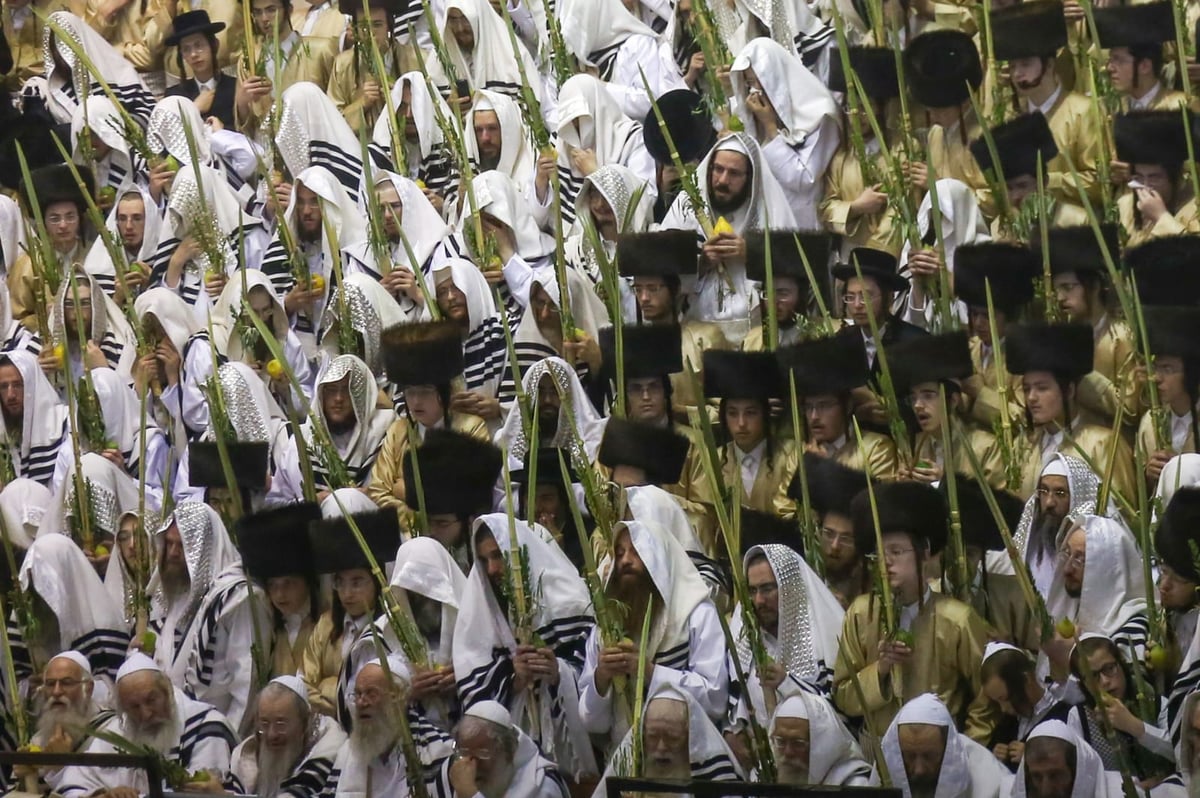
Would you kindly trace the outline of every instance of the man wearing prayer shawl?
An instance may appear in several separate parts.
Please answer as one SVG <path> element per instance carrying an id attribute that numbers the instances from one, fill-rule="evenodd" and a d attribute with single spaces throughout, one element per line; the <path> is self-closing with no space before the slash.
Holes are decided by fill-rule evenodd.
<path id="1" fill-rule="evenodd" d="M 507 342 L 503 319 L 488 281 L 484 274 L 469 260 L 450 258 L 434 275 L 438 308 L 443 316 L 458 325 L 462 341 L 465 389 L 451 395 L 451 407 L 485 420 L 492 435 L 503 422 L 506 411 L 500 400 L 500 390 L 508 364 Z M 508 334 L 514 334 L 521 319 L 518 314 L 508 318 Z M 516 301 L 510 300 L 510 308 Z"/>
<path id="2" fill-rule="evenodd" d="M 136 185 L 131 185 L 118 193 L 106 221 L 107 228 L 121 246 L 120 254 L 122 261 L 119 265 L 115 264 L 102 238 L 97 238 L 88 252 L 83 265 L 85 271 L 97 281 L 106 294 L 113 298 L 123 308 L 129 291 L 135 291 L 143 285 L 148 273 L 148 263 L 157 247 L 159 230 L 162 220 L 155 203 L 148 190 Z M 126 284 L 118 287 L 118 267 L 126 274 Z"/>
<path id="3" fill-rule="evenodd" d="M 669 682 L 652 683 L 648 680 L 642 723 L 643 763 L 641 777 L 649 780 L 722 782 L 743 780 L 743 771 L 709 715 L 691 692 Z M 629 729 L 624 734 L 610 758 L 610 762 L 592 797 L 601 798 L 607 794 L 606 778 L 617 774 L 617 765 L 632 756 L 633 730 Z"/>
<path id="4" fill-rule="evenodd" d="M 574 209 L 576 220 L 565 233 L 564 253 L 568 266 L 582 272 L 597 287 L 604 282 L 604 270 L 614 263 L 619 238 L 622 234 L 646 232 L 652 221 L 654 198 L 647 196 L 650 184 L 626 167 L 616 164 L 607 164 L 598 168 L 584 179 L 575 200 Z M 622 315 L 630 320 L 636 317 L 636 300 L 628 280 L 620 280 L 619 285 Z M 594 239 L 588 227 L 596 233 Z"/>
<path id="5" fill-rule="evenodd" d="M 432 741 L 426 740 L 412 723 L 413 711 L 407 707 L 411 694 L 413 676 L 410 668 L 403 658 L 393 654 L 381 661 L 378 657 L 366 662 L 350 679 L 348 694 L 353 712 L 353 721 L 348 742 L 338 753 L 330 779 L 335 798 L 370 798 L 374 796 L 409 796 L 413 779 L 422 779 L 430 796 L 451 796 L 445 766 L 454 750 L 452 742 L 446 734 Z M 406 710 L 417 756 L 422 766 L 422 773 L 410 773 L 406 757 L 401 749 L 401 735 L 406 733 L 402 725 Z"/>
<path id="6" fill-rule="evenodd" d="M 110 597 L 95 569 L 70 537 L 58 534 L 44 534 L 35 539 L 24 558 L 19 576 L 22 591 L 31 598 L 38 623 L 35 638 L 26 637 L 29 628 L 12 617 L 7 622 L 16 676 L 22 680 L 40 672 L 58 651 L 76 650 L 87 659 L 91 673 L 110 682 L 123 661 L 129 638 L 122 608 Z"/>
<path id="7" fill-rule="evenodd" d="M 627 168 L 645 182 L 644 200 L 652 206 L 657 194 L 654 161 L 646 149 L 640 124 L 627 116 L 609 93 L 613 87 L 588 74 L 578 74 L 563 83 L 558 98 L 558 167 L 560 178 L 560 200 L 564 226 L 574 224 L 577 218 L 576 199 L 586 179 L 600 167 L 616 165 Z M 536 204 L 546 210 L 551 204 L 550 191 L 539 185 L 536 192 Z M 639 81 L 639 93 L 645 94 Z"/>
<path id="8" fill-rule="evenodd" d="M 438 213 L 442 213 L 445 203 L 453 203 L 457 196 L 460 178 L 450 145 L 437 121 L 439 117 L 450 120 L 452 112 L 441 94 L 431 93 L 421 71 L 410 71 L 402 75 L 391 88 L 391 101 L 396 115 L 394 120 L 384 113 L 375 121 L 369 148 L 372 161 L 379 168 L 424 184 L 423 192 Z M 405 127 L 394 137 L 401 142 L 405 152 L 400 156 L 393 151 L 393 127 L 399 123 Z"/>
<path id="9" fill-rule="evenodd" d="M 90 741 L 92 731 L 111 719 L 114 714 L 110 709 L 103 709 L 98 705 L 95 695 L 96 685 L 88 659 L 78 651 L 66 650 L 51 657 L 42 673 L 42 680 L 30 718 L 37 721 L 29 743 L 51 753 L 75 753 Z M 37 771 L 42 784 L 56 791 L 60 786 L 63 772 L 62 768 L 41 768 Z M 109 693 L 107 686 L 101 692 Z"/>
<path id="10" fill-rule="evenodd" d="M 409 700 L 410 725 L 416 738 L 444 756 L 452 752 L 452 742 L 448 733 L 459 710 L 453 662 L 454 631 L 467 580 L 462 570 L 442 545 L 429 536 L 416 536 L 402 544 L 396 554 L 390 580 L 391 591 L 401 611 L 410 615 L 424 641 L 426 662 L 411 662 L 397 638 L 395 630 L 388 617 L 380 617 L 353 642 L 339 672 L 337 687 L 337 716 L 344 728 L 353 728 L 354 722 L 353 679 L 366 662 L 378 656 L 378 643 L 390 658 L 402 660 L 413 674 Z"/>
<path id="11" fill-rule="evenodd" d="M 4 435 L 4 470 L 13 477 L 26 477 L 48 488 L 52 480 L 60 447 L 66 439 L 68 428 L 67 409 L 32 353 L 13 351 L 0 355 L 0 421 Z"/>
<path id="12" fill-rule="evenodd" d="M 134 304 L 134 310 L 145 329 L 147 344 L 154 349 L 141 358 L 134 370 L 135 388 L 141 396 L 156 382 L 162 393 L 152 392 L 148 400 L 148 411 L 168 433 L 173 445 L 180 446 L 201 436 L 209 424 L 209 406 L 202 388 L 213 372 L 212 346 L 207 331 L 197 321 L 191 307 L 174 291 L 166 287 L 150 288 L 140 294 Z"/>
<path id="13" fill-rule="evenodd" d="M 315 355 L 316 337 L 321 317 L 337 278 L 334 268 L 346 262 L 343 252 L 347 247 L 366 242 L 367 228 L 360 209 L 331 172 L 323 166 L 311 166 L 297 175 L 293 183 L 293 194 L 281 223 L 289 226 L 291 239 L 300 250 L 289 254 L 285 248 L 283 236 L 277 231 L 260 267 L 270 278 L 274 293 L 281 298 L 291 326 L 299 337 L 309 358 Z"/>
<path id="14" fill-rule="evenodd" d="M 258 695 L 254 717 L 256 731 L 233 749 L 229 771 L 222 785 L 231 792 L 268 798 L 287 796 L 291 798 L 316 798 L 330 788 L 330 776 L 335 760 L 348 739 L 332 718 L 314 712 L 309 704 L 303 683 L 295 675 L 284 675 L 271 680 Z"/>
<path id="15" fill-rule="evenodd" d="M 722 601 L 721 595 L 729 596 L 732 592 L 732 585 L 725 564 L 711 557 L 695 531 L 689 519 L 673 495 L 655 484 L 624 485 L 617 478 L 611 480 L 623 486 L 626 505 L 626 514 L 630 520 L 657 525 L 668 535 L 676 540 L 684 549 L 692 563 L 709 587 L 714 602 Z M 620 419 L 610 419 L 610 425 L 606 427 L 606 436 L 615 421 L 622 426 Z M 750 535 L 748 530 L 742 540 L 748 540 Z M 553 472 L 559 470 L 555 464 Z M 628 425 L 638 427 L 645 425 Z"/>
<path id="16" fill-rule="evenodd" d="M 878 786 L 879 780 L 874 767 L 864 759 L 861 749 L 828 700 L 802 691 L 783 700 L 772 715 L 767 729 L 775 761 L 777 783 L 797 786 L 808 785 L 849 786 Z"/>
<path id="17" fill-rule="evenodd" d="M 489 700 L 477 703 L 466 711 L 456 730 L 457 754 L 453 760 L 447 759 L 443 765 L 447 781 L 457 796 L 491 795 L 500 798 L 565 798 L 570 794 L 556 765 L 543 755 L 534 741 L 517 725 L 513 723 L 510 713 L 498 702 Z"/>
<path id="18" fill-rule="evenodd" d="M 772 276 L 775 286 L 775 299 L 777 326 L 777 340 L 767 347 L 767 319 L 764 315 L 761 325 L 753 325 L 742 345 L 742 351 L 776 350 L 781 347 L 799 342 L 809 335 L 810 325 L 826 323 L 820 316 L 809 314 L 809 308 L 815 304 L 814 294 L 828 295 L 825 268 L 829 261 L 832 239 L 824 232 L 777 230 L 770 232 L 753 233 L 747 236 L 747 276 L 750 280 L 766 284 L 767 247 L 770 247 Z M 806 268 L 812 268 L 818 286 L 814 289 L 808 278 Z M 832 318 L 828 326 L 836 326 Z"/>
<path id="19" fill-rule="evenodd" d="M 512 523 L 504 513 L 493 513 L 477 518 L 473 525 L 474 562 L 461 599 L 462 615 L 455 627 L 454 659 L 460 699 L 466 708 L 489 700 L 501 702 L 529 732 L 541 751 L 567 776 L 577 782 L 599 775 L 588 735 L 578 720 L 578 677 L 583 664 L 585 643 L 590 629 L 594 624 L 587 587 L 558 545 L 545 538 L 545 530 L 515 519 Z M 517 568 L 535 580 L 523 586 L 525 607 L 518 608 L 513 588 Z"/>
<path id="20" fill-rule="evenodd" d="M 819 210 L 824 188 L 824 175 L 838 147 L 840 134 L 837 107 L 829 91 L 793 52 L 767 37 L 751 40 L 738 54 L 731 67 L 731 78 L 736 112 L 748 131 L 760 144 L 762 157 L 783 188 L 799 228 L 808 230 L 820 228 Z M 771 219 L 773 229 L 781 225 Z"/>
<path id="21" fill-rule="evenodd" d="M 586 658 L 580 682 L 580 713 L 585 727 L 593 734 L 607 735 L 610 747 L 628 732 L 632 716 L 629 696 L 619 686 L 617 676 L 625 676 L 625 684 L 633 684 L 637 675 L 639 647 L 645 613 L 652 613 L 650 634 L 644 654 L 647 658 L 646 682 L 651 693 L 661 687 L 669 687 L 693 698 L 696 711 L 716 722 L 727 710 L 729 683 L 724 637 L 708 588 L 680 544 L 656 525 L 630 521 L 616 527 L 613 552 L 599 565 L 607 596 L 631 607 L 624 621 L 625 636 L 638 641 L 609 645 L 602 641 L 598 629 L 594 627 L 587 641 Z"/>
<path id="22" fill-rule="evenodd" d="M 668 43 L 660 41 L 655 31 L 635 16 L 621 0 L 565 0 L 558 11 L 565 46 L 579 59 L 580 65 L 595 69 L 594 73 L 625 115 L 633 119 L 643 119 L 651 110 L 650 97 L 659 97 L 668 91 L 685 88 Z"/>
<path id="23" fill-rule="evenodd" d="M 382 217 L 375 221 L 382 225 L 386 243 L 379 252 L 369 239 L 343 246 L 346 259 L 343 265 L 344 275 L 362 273 L 381 283 L 398 304 L 406 321 L 426 320 L 432 316 L 425 306 L 426 298 L 417 279 L 423 280 L 431 298 L 435 296 L 430 270 L 433 253 L 451 230 L 417 184 L 408 178 L 386 170 L 377 170 L 373 173 L 375 198 Z M 326 303 L 327 308 L 336 309 L 336 305 Z"/>
<path id="24" fill-rule="evenodd" d="M 1105 772 L 1100 756 L 1061 720 L 1049 720 L 1036 727 L 1027 740 L 1024 759 L 1017 771 L 1012 787 L 1011 798 L 1118 798 L 1125 795 L 1120 772 Z M 1164 785 L 1165 789 L 1150 792 L 1154 796 L 1180 795 L 1186 792 L 1175 792 L 1173 785 Z"/>
<path id="25" fill-rule="evenodd" d="M 90 238 L 86 200 L 68 166 L 60 164 L 33 169 L 29 184 L 22 183 L 23 210 L 28 219 L 35 219 L 34 202 L 40 211 L 48 240 L 41 243 L 51 246 L 60 264 L 69 265 L 84 259 Z M 38 334 L 50 334 L 50 330 L 40 330 L 34 303 L 49 304 L 52 293 L 44 275 L 38 275 L 28 253 L 22 251 L 7 271 L 8 305 L 13 319 Z M 94 180 L 89 168 L 78 168 L 87 192 L 94 194 Z M 40 233 L 31 226 L 30 233 L 36 237 Z M 35 290 L 40 278 L 40 294 Z"/>
<path id="26" fill-rule="evenodd" d="M 190 698 L 153 659 L 139 652 L 133 652 L 117 672 L 115 702 L 116 716 L 103 725 L 104 730 L 150 748 L 158 755 L 178 763 L 192 774 L 207 772 L 209 778 L 219 778 L 229 770 L 231 752 L 237 742 L 231 726 L 224 716 L 209 704 Z M 64 768 L 58 792 L 66 798 L 81 798 L 128 788 L 135 794 L 145 794 L 149 789 L 145 770 L 123 768 L 115 769 L 75 765 Z M 86 748 L 85 753 L 119 753 L 115 745 L 94 737 Z"/>
<path id="27" fill-rule="evenodd" d="M 68 11 L 55 11 L 48 16 L 49 23 L 44 30 L 42 42 L 47 108 L 58 124 L 69 124 L 79 103 L 87 96 L 102 93 L 96 78 L 103 78 L 119 99 L 126 112 L 145 124 L 156 101 L 131 63 L 127 60 L 83 19 Z M 51 25 L 57 26 L 87 56 L 98 75 L 92 76 L 69 45 L 59 40 Z"/>
<path id="28" fill-rule="evenodd" d="M 334 288 L 321 323 L 321 330 L 318 340 L 321 351 L 319 356 L 324 363 L 343 354 L 343 338 L 346 334 L 341 325 L 347 325 L 355 343 L 352 353 L 368 364 L 376 384 L 385 389 L 387 382 L 381 352 L 380 331 L 405 322 L 405 315 L 396 301 L 379 282 L 378 278 L 360 272 L 347 274 L 341 284 Z"/>
<path id="29" fill-rule="evenodd" d="M 1149 631 L 1145 585 L 1141 569 L 1141 555 L 1133 537 L 1123 523 L 1114 519 L 1077 513 L 1069 516 L 1057 538 L 1057 563 L 1046 600 L 1046 608 L 1052 619 L 1069 619 L 1079 633 L 1097 633 L 1112 639 L 1121 652 L 1133 651 L 1139 660 L 1145 656 Z M 1046 657 L 1051 675 L 1060 681 L 1066 676 L 1071 640 L 1066 640 L 1056 631 L 1054 638 L 1043 643 L 1042 650 Z M 1040 673 L 1047 671 L 1043 660 Z"/>
<path id="30" fill-rule="evenodd" d="M 691 230 L 704 240 L 704 229 L 699 219 L 706 215 L 712 224 L 723 217 L 733 231 L 714 231 L 703 241 L 702 264 L 694 285 L 684 291 L 688 301 L 684 318 L 719 322 L 730 342 L 739 345 L 749 332 L 753 315 L 758 308 L 758 290 L 747 280 L 745 272 L 745 234 L 751 231 L 770 229 L 798 229 L 798 225 L 786 193 L 766 163 L 759 145 L 746 133 L 735 133 L 719 141 L 697 167 L 699 195 L 707 207 L 696 210 L 686 192 L 678 196 L 662 222 L 662 228 Z"/>
<path id="31" fill-rule="evenodd" d="M 377 407 L 378 389 L 372 374 L 363 361 L 353 355 L 339 355 L 326 366 L 317 381 L 314 412 L 317 419 L 310 418 L 300 428 L 307 442 L 309 459 L 318 491 L 327 491 L 342 487 L 366 487 L 377 456 L 393 417 L 391 410 Z M 324 428 L 320 433 L 314 428 L 317 422 Z M 326 451 L 332 444 L 333 452 Z"/>
<path id="32" fill-rule="evenodd" d="M 527 198 L 531 198 L 530 191 L 538 174 L 536 168 L 540 154 L 534 150 L 530 132 L 524 120 L 521 107 L 516 100 L 507 94 L 486 90 L 480 90 L 475 93 L 472 104 L 464 120 L 463 139 L 469 157 L 478 163 L 479 172 L 495 170 L 509 177 Z M 531 202 L 535 210 L 545 211 Z M 544 224 L 545 220 L 540 218 L 539 223 Z"/>
<path id="33" fill-rule="evenodd" d="M 750 547 L 744 557 L 744 570 L 762 645 L 771 664 L 761 672 L 755 659 L 749 631 L 745 626 L 740 606 L 733 610 L 730 631 L 737 648 L 729 654 L 738 658 L 748 681 L 733 688 L 738 693 L 733 715 L 739 726 L 749 718 L 749 702 L 759 723 L 770 717 L 771 711 L 789 697 L 805 692 L 828 699 L 832 691 L 831 683 L 844 613 L 836 599 L 799 553 L 785 545 L 772 543 Z"/>
<path id="34" fill-rule="evenodd" d="M 920 798 L 926 796 L 941 798 L 1001 798 L 1009 793 L 1012 777 L 984 747 L 966 735 L 958 732 L 948 709 L 934 693 L 924 693 L 907 702 L 894 717 L 882 740 L 883 756 L 892 785 L 900 789 L 904 798 Z"/>
<path id="35" fill-rule="evenodd" d="M 518 41 L 515 47 L 506 28 L 508 24 L 487 0 L 449 0 L 445 4 L 445 17 L 438 17 L 442 28 L 441 35 L 455 80 L 467 81 L 468 95 L 459 99 L 469 101 L 470 94 L 480 89 L 497 91 L 518 98 L 522 87 L 522 70 L 542 108 L 542 114 L 547 125 L 553 122 L 553 101 L 543 87 L 537 63 L 524 44 Z M 439 59 L 431 52 L 426 60 L 430 81 L 443 93 L 454 88 Z"/>
<path id="36" fill-rule="evenodd" d="M 1005 361 L 1010 372 L 1022 375 L 1028 419 L 1031 423 L 1021 485 L 1013 486 L 1022 497 L 1033 496 L 1041 470 L 1053 455 L 1060 452 L 1080 458 L 1098 474 L 1112 462 L 1111 488 L 1126 497 L 1136 496 L 1134 489 L 1133 459 L 1128 444 L 1108 427 L 1093 423 L 1081 412 L 1077 399 L 1087 378 L 1092 377 L 1094 340 L 1092 326 L 1083 324 L 1039 324 L 1015 325 L 1009 328 L 1005 341 Z"/>
<path id="37" fill-rule="evenodd" d="M 71 120 L 70 141 L 71 160 L 78 167 L 85 167 L 93 171 L 99 196 L 97 203 L 103 213 L 112 209 L 103 201 L 106 193 L 111 203 L 114 199 L 111 192 L 121 192 L 145 181 L 146 166 L 140 157 L 135 160 L 131 147 L 124 134 L 124 125 L 116 105 L 106 96 L 91 95 L 77 106 Z M 85 130 L 91 134 L 85 137 Z"/>
<path id="38" fill-rule="evenodd" d="M 240 725 L 254 696 L 255 670 L 270 663 L 255 663 L 251 651 L 268 651 L 269 639 L 258 640 L 256 630 L 268 631 L 271 627 L 264 597 L 250 586 L 237 553 L 219 516 L 208 505 L 187 501 L 180 503 L 156 534 L 156 569 L 147 589 L 152 598 L 150 628 L 158 635 L 155 657 L 172 681 L 223 712 L 231 725 Z"/>
<path id="39" fill-rule="evenodd" d="M 82 376 L 83 370 L 107 366 L 127 381 L 132 375 L 132 370 L 137 357 L 137 339 L 128 319 L 121 309 L 102 289 L 98 281 L 90 274 L 74 269 L 64 277 L 49 309 L 50 341 L 65 348 L 65 362 L 60 366 L 77 382 Z M 57 357 L 42 339 L 40 332 L 30 337 L 24 348 L 32 352 L 35 348 L 44 367 L 50 355 L 49 365 L 55 365 Z"/>
<path id="40" fill-rule="evenodd" d="M 906 700 L 923 693 L 932 692 L 944 703 L 966 735 L 982 743 L 990 737 L 994 716 L 979 686 L 979 667 L 988 634 L 986 624 L 969 606 L 952 597 L 931 591 L 923 575 L 923 564 L 943 550 L 947 537 L 947 510 L 941 496 L 933 487 L 913 482 L 873 483 L 874 502 L 865 490 L 851 504 L 857 549 L 863 556 L 882 555 L 890 588 L 896 595 L 894 606 L 896 626 L 912 635 L 910 644 L 883 635 L 883 604 L 873 591 L 859 596 L 846 611 L 838 660 L 834 667 L 834 702 L 844 714 L 865 719 L 860 741 L 866 752 L 878 752 L 880 730 L 886 729 Z M 877 507 L 883 551 L 878 551 L 873 506 Z"/>

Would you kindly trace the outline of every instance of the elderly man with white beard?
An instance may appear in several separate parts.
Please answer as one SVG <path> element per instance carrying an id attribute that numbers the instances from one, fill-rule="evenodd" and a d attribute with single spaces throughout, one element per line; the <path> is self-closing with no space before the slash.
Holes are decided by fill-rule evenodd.
<path id="1" fill-rule="evenodd" d="M 445 765 L 455 798 L 567 798 L 569 793 L 555 765 L 541 754 L 533 740 L 512 723 L 511 715 L 500 703 L 488 700 L 477 703 L 467 710 L 455 731 L 457 746 L 456 756 Z"/>
<path id="2" fill-rule="evenodd" d="M 350 697 L 354 724 L 348 742 L 338 753 L 330 779 L 335 798 L 368 798 L 372 796 L 407 797 L 412 791 L 412 779 L 402 747 L 403 736 L 410 733 L 405 724 L 412 675 L 400 656 L 392 655 L 383 660 L 374 659 L 366 663 L 352 680 Z M 427 793 L 432 796 L 449 795 L 449 785 L 444 781 L 446 753 L 440 746 L 430 748 L 416 741 L 416 753 L 422 764 L 422 773 L 415 777 L 425 779 Z"/>
<path id="3" fill-rule="evenodd" d="M 314 713 L 308 701 L 306 687 L 298 677 L 290 675 L 274 678 L 259 694 L 256 707 L 256 733 L 236 747 L 232 755 L 231 771 L 223 786 L 234 794 L 273 798 L 280 795 L 289 798 L 315 798 L 327 788 L 335 759 L 346 740 L 346 736 L 331 717 Z"/>
<path id="4" fill-rule="evenodd" d="M 189 698 L 173 684 L 157 663 L 140 652 L 134 652 L 118 672 L 116 683 L 116 716 L 103 725 L 104 731 L 121 736 L 133 743 L 151 748 L 167 760 L 175 762 L 194 775 L 204 772 L 218 778 L 229 770 L 231 749 L 237 744 L 233 732 L 225 718 L 210 705 Z M 136 798 L 148 791 L 147 775 L 140 770 L 71 766 L 64 769 L 58 793 L 67 798 L 79 798 L 102 795 L 112 798 Z M 118 748 L 110 743 L 94 738 L 85 749 L 85 753 L 116 753 Z M 202 781 L 193 781 L 185 789 L 203 788 Z"/>
<path id="5" fill-rule="evenodd" d="M 29 742 L 48 753 L 67 753 L 75 751 L 86 739 L 88 733 L 111 718 L 113 713 L 98 706 L 93 697 L 94 680 L 89 662 L 80 652 L 69 650 L 56 655 L 50 659 L 42 673 L 42 682 L 35 698 L 36 730 Z M 39 772 L 40 779 L 52 790 L 57 790 L 62 780 L 62 769 L 41 768 Z M 13 775 L 22 776 L 22 768 L 16 768 Z"/>
<path id="6" fill-rule="evenodd" d="M 826 698 L 800 692 L 782 701 L 771 718 L 768 733 L 776 767 L 776 783 L 789 785 L 879 786 L 879 779 L 873 766 L 864 759 L 863 752 Z"/>

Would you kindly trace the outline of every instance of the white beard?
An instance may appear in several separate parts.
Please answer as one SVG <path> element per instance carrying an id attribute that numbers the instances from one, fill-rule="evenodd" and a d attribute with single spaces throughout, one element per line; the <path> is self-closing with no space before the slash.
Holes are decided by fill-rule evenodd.
<path id="1" fill-rule="evenodd" d="M 148 730 L 127 714 L 122 713 L 122 727 L 130 741 L 140 745 L 144 745 L 165 756 L 169 755 L 171 751 L 179 742 L 180 724 L 176 714 L 176 709 L 172 699 L 171 717 L 152 732 Z"/>
<path id="2" fill-rule="evenodd" d="M 651 758 L 644 763 L 644 778 L 653 780 L 657 779 L 670 780 L 690 780 L 692 776 L 690 762 L 686 761 L 667 764 L 658 762 Z"/>
<path id="3" fill-rule="evenodd" d="M 399 737 L 399 724 L 395 709 L 390 706 L 381 715 L 370 719 L 355 717 L 354 724 L 349 743 L 364 762 L 371 762 L 391 749 Z"/>
<path id="4" fill-rule="evenodd" d="M 479 783 L 479 789 L 484 798 L 503 798 L 511 785 L 515 770 L 515 766 L 509 761 L 502 766 L 498 765 L 487 782 Z"/>
<path id="5" fill-rule="evenodd" d="M 788 765 L 781 759 L 777 759 L 777 783 L 792 785 L 810 785 L 809 774 L 806 768 Z"/>
<path id="6" fill-rule="evenodd" d="M 95 706 L 86 698 L 76 704 L 70 704 L 66 706 L 52 706 L 48 704 L 40 711 L 37 721 L 36 738 L 43 743 L 53 736 L 59 727 L 75 741 L 80 739 L 96 711 Z"/>
<path id="7" fill-rule="evenodd" d="M 262 798 L 272 798 L 279 790 L 280 786 L 293 772 L 303 752 L 303 740 L 298 740 L 289 743 L 283 750 L 273 750 L 264 746 L 259 748 L 257 756 L 258 772 L 254 793 Z"/>

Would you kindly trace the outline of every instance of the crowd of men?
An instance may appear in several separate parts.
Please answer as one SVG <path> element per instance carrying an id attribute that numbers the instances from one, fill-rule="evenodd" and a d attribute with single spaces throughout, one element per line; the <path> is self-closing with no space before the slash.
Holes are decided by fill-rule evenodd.
<path id="1" fill-rule="evenodd" d="M 14 788 L 78 798 L 145 795 L 153 771 L 175 790 L 275 797 L 561 798 L 604 794 L 609 778 L 898 788 L 905 797 L 1200 796 L 1200 258 L 1196 2 L 1129 4 L 1083 0 L 189 0 L 4 0 L 0 64 L 0 590 L 1 750 L 151 754 L 158 769 L 18 765 L 3 774 Z"/>

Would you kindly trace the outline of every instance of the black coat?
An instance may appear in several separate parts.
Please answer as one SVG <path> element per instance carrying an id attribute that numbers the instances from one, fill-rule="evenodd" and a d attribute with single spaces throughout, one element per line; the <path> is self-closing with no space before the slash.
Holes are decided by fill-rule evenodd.
<path id="1" fill-rule="evenodd" d="M 236 125 L 234 112 L 237 83 L 237 79 L 221 71 L 218 77 L 216 92 L 210 111 L 205 117 L 214 116 L 218 118 L 227 129 L 235 129 Z M 199 93 L 198 84 L 192 79 L 188 78 L 166 90 L 166 96 L 181 96 L 194 101 Z"/>

